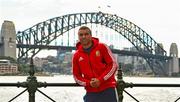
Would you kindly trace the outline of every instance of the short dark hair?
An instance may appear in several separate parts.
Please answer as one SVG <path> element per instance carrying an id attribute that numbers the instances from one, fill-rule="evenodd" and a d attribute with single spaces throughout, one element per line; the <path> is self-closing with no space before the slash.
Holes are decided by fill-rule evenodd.
<path id="1" fill-rule="evenodd" d="M 89 34 L 91 34 L 91 31 L 89 27 L 85 26 L 81 26 L 79 29 L 79 30 L 83 30 L 88 29 L 89 30 Z"/>

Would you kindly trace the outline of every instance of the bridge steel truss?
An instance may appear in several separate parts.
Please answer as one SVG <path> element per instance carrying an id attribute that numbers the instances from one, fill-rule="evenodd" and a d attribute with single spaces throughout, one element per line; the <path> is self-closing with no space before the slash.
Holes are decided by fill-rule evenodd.
<path id="1" fill-rule="evenodd" d="M 149 54 L 166 56 L 167 54 L 166 52 L 152 37 L 139 27 L 133 23 L 123 18 L 119 17 L 119 16 L 101 12 L 92 12 L 88 13 L 81 13 L 69 14 L 58 17 L 53 18 L 37 24 L 21 32 L 18 32 L 16 37 L 18 50 L 18 59 L 20 59 L 24 57 L 28 57 L 28 53 L 32 52 L 32 56 L 36 55 L 41 49 L 41 48 L 22 47 L 24 45 L 28 46 L 33 45 L 37 46 L 39 45 L 43 45 L 47 46 L 54 40 L 58 37 L 62 35 L 70 30 L 82 25 L 90 23 L 99 24 L 107 27 L 114 30 L 120 34 L 130 42 L 137 49 L 139 53 L 145 53 Z M 145 59 L 149 64 L 151 68 L 154 73 L 157 73 L 157 69 L 153 68 L 155 64 L 153 63 L 156 62 L 156 65 L 162 67 L 161 72 L 164 71 L 163 73 L 165 72 L 164 67 L 164 63 L 168 60 L 163 60 L 148 58 L 144 57 Z"/>

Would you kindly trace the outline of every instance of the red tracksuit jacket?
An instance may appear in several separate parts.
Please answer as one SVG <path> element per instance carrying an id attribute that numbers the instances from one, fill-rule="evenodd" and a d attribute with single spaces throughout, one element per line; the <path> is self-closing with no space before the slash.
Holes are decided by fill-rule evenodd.
<path id="1" fill-rule="evenodd" d="M 93 41 L 93 46 L 91 49 L 90 53 L 85 52 L 82 47 L 80 43 L 80 42 L 76 44 L 77 50 L 74 55 L 72 61 L 73 75 L 76 82 L 81 85 L 84 86 L 87 92 L 98 92 L 102 91 L 107 88 L 114 87 L 116 87 L 116 82 L 115 77 L 114 75 L 118 67 L 116 62 L 111 51 L 110 50 L 105 44 L 101 43 L 100 44 L 98 39 L 93 37 L 92 39 Z M 100 81 L 100 87 L 96 88 L 91 87 L 90 84 L 90 80 L 93 78 L 98 78 Z"/>

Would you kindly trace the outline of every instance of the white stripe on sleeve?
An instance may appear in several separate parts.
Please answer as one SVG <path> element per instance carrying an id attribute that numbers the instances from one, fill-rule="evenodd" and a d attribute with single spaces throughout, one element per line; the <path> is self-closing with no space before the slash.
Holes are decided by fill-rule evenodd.
<path id="1" fill-rule="evenodd" d="M 113 65 L 111 69 L 107 75 L 105 75 L 103 79 L 106 80 L 110 78 L 116 70 L 116 66 L 117 68 L 115 60 L 111 51 L 109 47 L 105 44 L 104 44 L 108 51 L 108 53 L 113 61 Z"/>

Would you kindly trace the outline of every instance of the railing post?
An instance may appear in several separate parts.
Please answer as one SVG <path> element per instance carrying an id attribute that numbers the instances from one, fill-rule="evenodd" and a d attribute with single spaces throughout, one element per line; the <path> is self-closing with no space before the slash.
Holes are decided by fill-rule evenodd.
<path id="1" fill-rule="evenodd" d="M 127 92 L 123 89 L 130 87 L 132 88 L 133 87 L 133 83 L 128 83 L 123 80 L 122 73 L 122 65 L 120 64 L 118 69 L 117 80 L 117 84 L 118 98 L 119 102 L 123 102 L 123 91 Z M 135 98 L 134 97 L 134 99 L 135 99 Z"/>
<path id="2" fill-rule="evenodd" d="M 27 89 L 29 93 L 29 102 L 35 102 L 35 93 L 37 89 L 38 85 L 38 83 L 36 77 L 34 75 L 35 71 L 33 63 L 33 57 L 31 57 L 30 64 L 30 69 L 29 73 L 30 75 L 27 79 Z"/>
<path id="3" fill-rule="evenodd" d="M 119 102 L 123 102 L 123 92 L 124 88 L 125 84 L 124 86 L 125 82 L 123 81 L 122 74 L 121 65 L 118 69 L 117 80 L 117 84 L 118 98 Z"/>
<path id="4" fill-rule="evenodd" d="M 29 76 L 27 79 L 27 88 L 29 95 L 29 102 L 35 102 L 35 93 L 37 89 L 38 84 L 37 83 L 36 77 L 32 76 Z"/>

